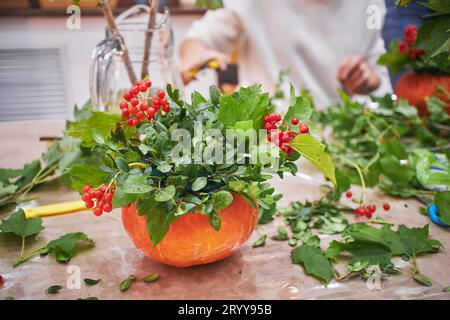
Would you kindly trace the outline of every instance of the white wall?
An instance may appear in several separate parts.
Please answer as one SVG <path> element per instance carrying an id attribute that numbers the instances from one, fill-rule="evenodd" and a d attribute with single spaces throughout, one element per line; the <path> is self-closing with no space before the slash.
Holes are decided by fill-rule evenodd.
<path id="1" fill-rule="evenodd" d="M 34 48 L 57 47 L 62 48 L 65 79 L 66 95 L 68 114 L 71 114 L 71 110 L 74 104 L 82 105 L 89 97 L 89 69 L 92 49 L 104 38 L 104 21 L 102 17 L 85 17 L 81 16 L 81 29 L 77 30 L 70 30 L 66 28 L 66 17 L 13 17 L 7 18 L 3 17 L 0 21 L 0 48 Z M 192 21 L 200 17 L 196 15 L 178 15 L 172 17 L 172 21 L 174 30 L 176 53 L 178 55 L 178 47 Z M 206 88 L 206 85 L 200 85 L 200 88 Z"/>

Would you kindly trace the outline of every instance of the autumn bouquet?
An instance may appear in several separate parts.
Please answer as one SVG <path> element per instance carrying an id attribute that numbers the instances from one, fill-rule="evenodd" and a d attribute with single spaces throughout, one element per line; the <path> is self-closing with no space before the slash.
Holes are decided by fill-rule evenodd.
<path id="1" fill-rule="evenodd" d="M 427 2 L 419 2 L 421 6 L 426 6 L 431 12 L 426 18 L 425 23 L 419 27 L 413 25 L 405 26 L 403 38 L 392 42 L 388 51 L 379 58 L 379 64 L 387 66 L 393 74 L 407 71 L 396 84 L 395 91 L 398 97 L 406 99 L 412 105 L 417 107 L 421 116 L 429 115 L 425 100 L 435 95 L 449 104 L 448 112 L 450 115 L 450 98 L 449 94 L 450 88 L 450 8 L 446 0 L 435 0 Z M 400 0 L 399 6 L 406 6 L 412 1 L 406 0 Z"/>
<path id="2" fill-rule="evenodd" d="M 258 219 L 269 220 L 275 209 L 276 203 L 281 197 L 267 181 L 275 174 L 281 177 L 286 173 L 295 174 L 297 170 L 295 162 L 302 155 L 321 170 L 328 179 L 335 183 L 334 167 L 322 144 L 309 134 L 308 122 L 312 112 L 312 101 L 307 95 L 297 96 L 292 88 L 289 108 L 284 117 L 274 112 L 269 95 L 257 85 L 241 89 L 233 94 L 221 94 L 216 87 L 211 87 L 209 100 L 196 91 L 189 102 L 181 100 L 178 92 L 169 85 L 165 91 L 152 89 L 150 80 L 143 80 L 123 94 L 123 100 L 120 104 L 121 114 L 93 111 L 69 128 L 69 135 L 81 139 L 83 145 L 103 155 L 100 165 L 75 164 L 68 170 L 72 186 L 81 192 L 87 208 L 91 208 L 96 216 L 111 212 L 113 208 L 121 208 L 124 227 L 136 246 L 152 259 L 175 266 L 187 266 L 212 262 L 232 254 L 246 241 L 254 229 Z"/>

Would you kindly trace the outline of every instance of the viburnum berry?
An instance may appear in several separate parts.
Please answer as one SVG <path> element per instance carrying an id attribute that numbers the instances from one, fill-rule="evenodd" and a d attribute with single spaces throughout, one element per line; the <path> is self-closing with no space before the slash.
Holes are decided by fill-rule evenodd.
<path id="1" fill-rule="evenodd" d="M 94 215 L 97 216 L 101 216 L 103 212 L 102 208 L 98 207 L 96 207 L 93 211 Z"/>
<path id="2" fill-rule="evenodd" d="M 371 206 L 366 207 L 362 206 L 355 209 L 354 212 L 357 216 L 367 216 L 365 217 L 371 218 L 374 211 L 372 213 L 372 208 L 370 208 Z"/>
<path id="3" fill-rule="evenodd" d="M 133 95 L 137 95 L 138 94 L 140 90 L 138 86 L 133 87 L 131 90 L 131 92 Z"/>
<path id="4" fill-rule="evenodd" d="M 383 210 L 387 211 L 391 210 L 389 209 L 391 208 L 389 203 L 384 203 L 382 207 L 383 207 Z"/>
<path id="5" fill-rule="evenodd" d="M 414 44 L 417 38 L 417 27 L 414 25 L 409 25 L 405 27 L 404 32 L 404 39 L 409 47 L 412 47 Z"/>
<path id="6" fill-rule="evenodd" d="M 291 119 L 292 126 L 293 125 L 297 125 L 299 122 L 298 118 L 295 117 Z"/>
<path id="7" fill-rule="evenodd" d="M 303 134 L 305 134 L 309 133 L 309 129 L 307 125 L 305 124 L 300 124 L 299 129 L 300 127 L 300 132 Z"/>
<path id="8" fill-rule="evenodd" d="M 157 97 L 160 99 L 164 99 L 165 96 L 165 92 L 161 90 L 160 89 L 157 93 Z"/>
<path id="9" fill-rule="evenodd" d="M 122 101 L 119 106 L 120 106 L 120 109 L 123 109 L 128 107 L 128 103 L 124 101 Z"/>
<path id="10" fill-rule="evenodd" d="M 123 98 L 128 101 L 130 101 L 132 97 L 132 94 L 131 93 L 127 91 L 127 93 L 126 91 L 123 95 Z"/>
<path id="11" fill-rule="evenodd" d="M 347 191 L 345 194 L 346 197 L 348 198 L 352 198 L 353 195 L 351 191 Z"/>
<path id="12" fill-rule="evenodd" d="M 426 53 L 426 51 L 422 49 L 415 49 L 410 52 L 410 56 L 412 60 L 417 60 L 418 58 Z"/>
<path id="13" fill-rule="evenodd" d="M 121 115 L 124 117 L 128 117 L 130 114 L 129 109 L 127 108 L 125 108 L 121 110 Z"/>
<path id="14" fill-rule="evenodd" d="M 88 208 L 93 208 L 94 215 L 99 216 L 104 212 L 112 212 L 112 201 L 115 191 L 114 187 L 104 184 L 96 189 L 92 189 L 92 187 L 86 184 L 83 188 L 82 200 L 85 201 L 85 206 Z"/>
<path id="15" fill-rule="evenodd" d="M 152 82 L 150 80 L 146 80 L 145 82 L 144 80 L 144 83 L 147 88 L 151 87 Z"/>
<path id="16" fill-rule="evenodd" d="M 3 277 L 3 276 L 0 275 L 0 286 L 2 286 L 3 285 L 5 281 Z"/>
<path id="17" fill-rule="evenodd" d="M 368 206 L 367 207 L 367 208 L 371 214 L 375 213 L 376 211 L 376 205 L 370 205 Z"/>
<path id="18" fill-rule="evenodd" d="M 408 52 L 409 51 L 409 47 L 408 46 L 405 42 L 401 41 L 398 45 L 397 48 L 399 52 L 399 53 L 404 54 Z"/>
<path id="19" fill-rule="evenodd" d="M 135 107 L 136 106 L 139 104 L 139 100 L 136 98 L 132 98 L 130 101 L 131 105 Z"/>
<path id="20" fill-rule="evenodd" d="M 147 86 L 145 84 L 141 84 L 139 87 L 139 91 L 142 92 L 146 92 L 147 90 Z"/>

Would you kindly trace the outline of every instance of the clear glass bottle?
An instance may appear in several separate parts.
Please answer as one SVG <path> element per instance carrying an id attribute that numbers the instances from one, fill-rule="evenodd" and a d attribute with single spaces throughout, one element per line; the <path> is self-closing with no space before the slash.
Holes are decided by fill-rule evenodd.
<path id="1" fill-rule="evenodd" d="M 151 42 L 147 69 L 152 85 L 152 90 L 166 89 L 167 84 L 171 84 L 174 88 L 182 89 L 182 83 L 179 77 L 174 60 L 174 45 L 173 32 L 168 9 L 166 7 L 163 13 L 157 13 L 154 29 L 148 29 L 148 16 L 149 6 L 137 5 L 124 12 L 115 20 L 121 37 L 112 35 L 108 27 L 106 30 L 106 38 L 99 43 L 93 51 L 90 73 L 90 88 L 92 104 L 95 109 L 103 111 L 118 112 L 123 93 L 134 85 L 131 83 L 124 60 L 124 42 L 128 50 L 131 66 L 138 80 L 141 80 L 141 71 L 144 58 L 144 47 L 146 35 L 150 32 Z"/>

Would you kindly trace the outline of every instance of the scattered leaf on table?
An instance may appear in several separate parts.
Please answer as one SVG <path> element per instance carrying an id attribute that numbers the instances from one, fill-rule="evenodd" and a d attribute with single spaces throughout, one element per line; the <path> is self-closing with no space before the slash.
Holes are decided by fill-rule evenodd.
<path id="1" fill-rule="evenodd" d="M 143 278 L 143 281 L 149 283 L 157 281 L 160 277 L 159 274 L 155 273 L 153 273 L 148 275 Z"/>
<path id="2" fill-rule="evenodd" d="M 306 275 L 312 275 L 319 279 L 321 282 L 328 283 L 334 278 L 334 271 L 328 259 L 323 251 L 319 248 L 311 246 L 306 245 L 302 245 L 292 251 L 292 260 L 294 264 L 302 264 L 304 267 Z"/>
<path id="3" fill-rule="evenodd" d="M 84 281 L 86 285 L 91 286 L 98 284 L 101 280 L 102 279 L 95 279 L 85 278 Z"/>
<path id="4" fill-rule="evenodd" d="M 54 285 L 47 288 L 45 292 L 48 294 L 55 294 L 59 293 L 59 292 L 62 288 L 62 286 L 58 285 Z"/>
<path id="5" fill-rule="evenodd" d="M 253 244 L 252 247 L 254 248 L 258 247 L 262 247 L 265 246 L 266 241 L 267 237 L 267 235 L 263 234 L 265 235 L 260 236 Z"/>

